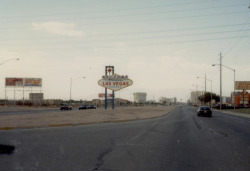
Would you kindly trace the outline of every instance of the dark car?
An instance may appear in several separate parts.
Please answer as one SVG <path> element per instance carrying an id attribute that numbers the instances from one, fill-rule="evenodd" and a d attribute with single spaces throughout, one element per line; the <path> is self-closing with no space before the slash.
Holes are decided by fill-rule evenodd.
<path id="1" fill-rule="evenodd" d="M 94 105 L 91 105 L 87 108 L 90 109 L 95 109 L 98 108 Z"/>
<path id="2" fill-rule="evenodd" d="M 84 110 L 88 109 L 88 106 L 87 105 L 83 105 L 79 107 L 79 110 Z"/>
<path id="3" fill-rule="evenodd" d="M 210 107 L 206 106 L 200 106 L 198 110 L 197 111 L 197 116 L 205 115 L 211 117 L 212 117 L 212 111 Z"/>
<path id="4" fill-rule="evenodd" d="M 68 105 L 62 105 L 60 108 L 60 110 L 72 110 L 72 106 Z"/>

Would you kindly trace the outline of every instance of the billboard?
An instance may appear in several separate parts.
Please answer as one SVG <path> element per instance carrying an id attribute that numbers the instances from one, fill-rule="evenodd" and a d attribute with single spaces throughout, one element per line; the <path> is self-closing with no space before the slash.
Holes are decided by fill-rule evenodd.
<path id="1" fill-rule="evenodd" d="M 8 87 L 41 87 L 42 85 L 42 78 L 5 78 L 5 86 Z"/>
<path id="2" fill-rule="evenodd" d="M 41 87 L 42 85 L 42 79 L 40 78 L 24 78 L 24 86 L 31 87 L 29 86 L 34 87 Z"/>
<path id="3" fill-rule="evenodd" d="M 98 94 L 99 98 L 105 98 L 105 93 L 100 93 Z M 110 99 L 112 99 L 113 95 L 111 94 L 107 94 L 107 98 Z"/>
<path id="4" fill-rule="evenodd" d="M 235 89 L 238 90 L 244 90 L 242 89 L 246 90 L 250 90 L 250 81 L 236 81 L 235 84 Z"/>
<path id="5" fill-rule="evenodd" d="M 5 86 L 16 87 L 23 87 L 23 78 L 6 78 L 5 81 Z"/>
<path id="6" fill-rule="evenodd" d="M 110 76 L 103 76 L 103 79 L 99 80 L 98 83 L 101 86 L 109 89 L 113 91 L 118 91 L 122 89 L 132 85 L 133 83 L 133 81 L 126 76 L 121 76 L 117 74 L 114 74 Z"/>

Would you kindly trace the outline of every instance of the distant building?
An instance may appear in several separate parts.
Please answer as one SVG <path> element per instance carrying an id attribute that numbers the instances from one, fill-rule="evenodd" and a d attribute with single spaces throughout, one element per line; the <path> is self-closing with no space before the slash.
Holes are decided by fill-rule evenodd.
<path id="1" fill-rule="evenodd" d="M 160 97 L 159 102 L 164 105 L 168 105 L 175 104 L 177 103 L 177 99 L 175 96 L 174 98 Z"/>
<path id="2" fill-rule="evenodd" d="M 137 92 L 132 94 L 134 95 L 134 102 L 137 103 L 146 103 L 146 101 L 147 93 Z"/>
<path id="3" fill-rule="evenodd" d="M 43 104 L 50 105 L 59 105 L 63 103 L 63 100 L 57 99 L 45 99 L 47 100 L 43 100 Z"/>
<path id="4" fill-rule="evenodd" d="M 203 91 L 192 91 L 191 94 L 190 101 L 192 104 L 193 105 L 201 105 L 201 102 L 199 101 L 199 97 L 203 95 L 205 92 Z"/>
<path id="5" fill-rule="evenodd" d="M 29 93 L 29 99 L 32 104 L 37 105 L 41 105 L 43 102 L 43 93 Z"/>
<path id="6" fill-rule="evenodd" d="M 242 107 L 243 105 L 243 92 L 236 92 L 235 95 L 236 103 L 236 107 Z M 244 93 L 244 105 L 246 106 L 250 106 L 250 93 L 246 91 Z M 232 92 L 231 95 L 231 104 L 234 105 L 234 92 Z"/>

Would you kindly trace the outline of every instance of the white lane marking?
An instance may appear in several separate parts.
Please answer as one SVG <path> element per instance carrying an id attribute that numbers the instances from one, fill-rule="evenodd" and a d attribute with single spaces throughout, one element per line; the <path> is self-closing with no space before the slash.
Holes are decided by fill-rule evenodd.
<path id="1" fill-rule="evenodd" d="M 200 118 L 199 121 L 203 124 L 204 123 Z"/>

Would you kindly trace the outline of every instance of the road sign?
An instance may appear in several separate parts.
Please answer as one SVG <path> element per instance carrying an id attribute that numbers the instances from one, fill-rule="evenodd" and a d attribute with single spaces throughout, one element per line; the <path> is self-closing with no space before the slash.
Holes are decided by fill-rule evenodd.
<path id="1" fill-rule="evenodd" d="M 107 88 L 113 91 L 118 91 L 122 89 L 132 85 L 133 83 L 134 82 L 130 79 L 128 79 L 128 76 L 121 76 L 117 74 L 114 74 L 110 76 L 103 76 L 103 78 L 102 79 L 98 81 L 98 84 L 103 87 Z"/>

